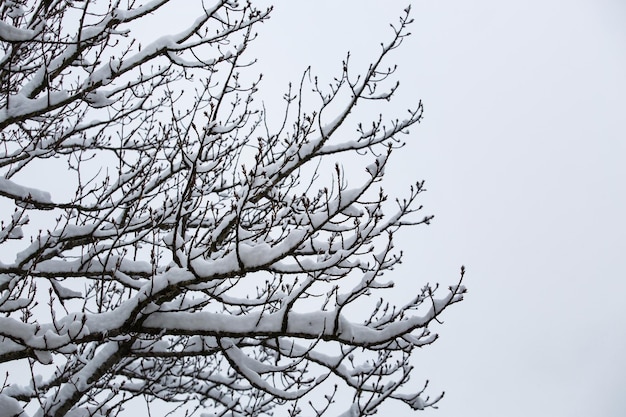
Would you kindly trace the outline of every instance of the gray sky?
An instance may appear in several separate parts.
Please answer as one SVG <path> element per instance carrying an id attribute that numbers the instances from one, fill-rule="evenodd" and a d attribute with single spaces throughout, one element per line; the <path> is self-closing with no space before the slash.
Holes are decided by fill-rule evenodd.
<path id="1" fill-rule="evenodd" d="M 395 154 L 385 187 L 389 194 L 403 196 L 411 182 L 425 178 L 428 190 L 422 200 L 426 211 L 437 216 L 431 226 L 401 232 L 395 244 L 406 252 L 405 262 L 393 275 L 400 296 L 427 283 L 455 284 L 461 264 L 468 268 L 465 284 L 470 289 L 465 301 L 446 312 L 437 343 L 415 353 L 416 388 L 429 378 L 431 395 L 447 391 L 439 409 L 416 413 L 427 417 L 590 417 L 623 417 L 626 413 L 626 246 L 626 4 L 620 0 L 533 0 L 510 2 L 499 0 L 413 0 L 413 34 L 394 55 L 401 87 L 394 102 L 380 109 L 390 117 L 402 116 L 422 98 L 426 109 L 423 124 L 412 129 L 405 148 Z M 308 65 L 324 80 L 339 75 L 344 54 L 350 49 L 355 72 L 377 54 L 380 43 L 390 37 L 389 23 L 395 23 L 409 1 L 383 0 L 278 0 L 271 21 L 258 27 L 260 37 L 250 51 L 260 59 L 256 70 L 264 72 L 263 97 L 268 103 L 282 96 L 288 80 L 297 82 Z M 406 406 L 395 415 L 410 415 Z"/>
<path id="2" fill-rule="evenodd" d="M 468 297 L 445 315 L 439 341 L 414 356 L 418 372 L 415 384 L 430 378 L 432 395 L 444 389 L 447 394 L 438 411 L 427 411 L 421 415 L 442 417 L 459 416 L 618 417 L 626 415 L 626 254 L 626 182 L 626 3 L 616 0 L 550 0 L 517 2 L 448 0 L 444 1 L 413 1 L 413 36 L 395 53 L 402 89 L 393 105 L 382 110 L 390 116 L 401 116 L 421 98 L 426 108 L 424 122 L 412 131 L 406 148 L 396 153 L 386 190 L 399 196 L 414 179 L 426 179 L 428 191 L 422 201 L 437 218 L 430 227 L 406 231 L 396 243 L 407 252 L 406 261 L 393 278 L 402 291 L 427 281 L 454 284 L 461 264 L 467 265 Z M 355 68 L 375 55 L 379 43 L 389 37 L 388 23 L 395 22 L 408 2 L 363 0 L 323 1 L 276 2 L 273 20 L 260 28 L 260 37 L 253 49 L 265 78 L 264 94 L 275 88 L 282 92 L 287 80 L 297 81 L 307 64 L 320 76 L 339 75 L 341 61 L 349 49 L 353 52 Z"/>

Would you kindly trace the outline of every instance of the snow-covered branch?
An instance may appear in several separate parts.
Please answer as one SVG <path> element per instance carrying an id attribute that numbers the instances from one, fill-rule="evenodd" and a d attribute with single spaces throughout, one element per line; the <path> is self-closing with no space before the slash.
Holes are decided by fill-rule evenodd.
<path id="1" fill-rule="evenodd" d="M 204 412 L 215 415 L 260 416 L 282 409 L 289 415 L 371 415 L 383 401 L 400 401 L 417 410 L 434 405 L 440 397 L 429 399 L 423 390 L 405 393 L 414 349 L 436 341 L 430 326 L 449 306 L 462 300 L 465 289 L 461 282 L 444 290 L 396 277 L 407 296 L 400 306 L 386 300 L 395 283 L 388 278 L 403 258 L 394 245 L 394 235 L 401 227 L 429 223 L 433 216 L 419 214 L 424 182 L 415 182 L 404 198 L 390 199 L 384 189 L 385 170 L 409 127 L 421 122 L 423 107 L 419 101 L 405 118 L 360 121 L 357 103 L 392 99 L 398 85 L 388 61 L 407 34 L 408 8 L 368 67 L 355 68 L 348 57 L 336 82 L 324 90 L 308 69 L 297 88 L 289 87 L 281 126 L 272 129 L 266 109 L 255 102 L 263 77 L 251 75 L 256 25 L 265 21 L 272 9 L 260 10 L 253 3 L 224 0 L 184 3 L 192 9 L 186 27 L 146 39 L 148 19 L 166 16 L 177 1 L 167 0 L 141 2 L 47 1 L 11 0 L 0 10 L 0 255 L 0 363 L 9 373 L 0 390 L 0 405 L 11 414 L 43 416 L 125 416 L 127 404 L 141 400 L 185 413 Z M 340 410 L 337 397 L 352 394 L 351 408 Z M 30 384 L 22 385 L 17 375 L 32 375 Z"/>

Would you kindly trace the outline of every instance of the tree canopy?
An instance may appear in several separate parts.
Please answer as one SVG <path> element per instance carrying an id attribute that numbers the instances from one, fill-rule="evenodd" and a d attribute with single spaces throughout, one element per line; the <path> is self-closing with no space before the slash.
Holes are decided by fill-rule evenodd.
<path id="1" fill-rule="evenodd" d="M 123 416 L 131 413 L 134 402 L 145 401 L 150 415 L 260 416 L 265 414 L 371 416 L 384 401 L 400 401 L 419 411 L 440 401 L 406 384 L 412 372 L 411 353 L 437 339 L 428 327 L 448 306 L 461 300 L 466 289 L 460 283 L 436 292 L 439 286 L 402 281 L 410 296 L 399 306 L 384 300 L 390 287 L 389 272 L 400 262 L 402 253 L 394 248 L 393 235 L 399 228 L 431 222 L 416 203 L 425 183 L 416 181 L 404 197 L 389 199 L 382 187 L 385 167 L 409 127 L 421 121 L 423 107 L 420 101 L 401 118 L 356 121 L 358 102 L 391 100 L 398 85 L 387 59 L 407 35 L 408 7 L 368 67 L 355 71 L 347 58 L 333 84 L 323 87 L 308 69 L 299 82 L 286 88 L 283 108 L 266 109 L 256 98 L 262 77 L 253 73 L 255 26 L 268 18 L 272 9 L 259 9 L 251 2 L 110 1 L 5 1 L 0 12 L 0 217 L 0 368 L 5 376 L 0 387 L 2 416 Z M 141 22 L 180 3 L 200 7 L 183 31 L 156 35 Z M 347 391 L 352 399 L 346 404 L 337 398 Z M 280 115 L 277 127 L 267 120 Z"/>

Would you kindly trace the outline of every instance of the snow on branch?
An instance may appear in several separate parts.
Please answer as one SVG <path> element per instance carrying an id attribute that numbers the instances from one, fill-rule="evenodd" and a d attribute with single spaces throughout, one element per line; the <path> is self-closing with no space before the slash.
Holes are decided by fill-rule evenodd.
<path id="1" fill-rule="evenodd" d="M 438 338 L 430 327 L 448 307 L 462 300 L 465 290 L 461 278 L 446 290 L 430 284 L 418 286 L 398 268 L 403 254 L 395 248 L 394 233 L 406 226 L 428 224 L 433 216 L 420 214 L 424 182 L 415 182 L 404 197 L 390 198 L 384 189 L 386 168 L 410 128 L 421 121 L 424 106 L 418 101 L 404 118 L 365 120 L 355 106 L 367 100 L 384 106 L 398 88 L 392 57 L 405 38 L 410 20 L 408 8 L 366 68 L 355 68 L 348 56 L 335 83 L 323 89 L 308 69 L 298 87 L 288 87 L 280 126 L 272 128 L 267 110 L 252 99 L 263 92 L 262 76 L 253 74 L 255 26 L 266 21 L 272 9 L 258 9 L 253 3 L 224 0 L 186 3 L 187 26 L 151 37 L 153 19 L 164 19 L 178 3 L 168 0 L 137 2 L 43 1 L 11 0 L 0 11 L 0 309 L 0 364 L 9 372 L 0 387 L 0 408 L 11 415 L 60 416 L 125 416 L 142 400 L 154 414 L 257 416 L 283 411 L 286 415 L 371 415 L 386 401 L 399 401 L 415 411 L 436 405 L 440 399 L 408 386 L 415 348 L 431 344 Z M 406 297 L 393 303 L 395 287 Z"/>

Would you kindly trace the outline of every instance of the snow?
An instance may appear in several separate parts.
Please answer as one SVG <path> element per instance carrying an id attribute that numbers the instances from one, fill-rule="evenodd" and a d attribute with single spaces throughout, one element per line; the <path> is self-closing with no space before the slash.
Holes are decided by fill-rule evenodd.
<path id="1" fill-rule="evenodd" d="M 65 400 L 72 397 L 75 392 L 83 392 L 89 387 L 91 378 L 98 377 L 99 369 L 113 356 L 119 351 L 118 342 L 108 342 L 97 352 L 93 359 L 89 361 L 77 372 L 72 377 L 70 383 L 63 384 L 58 392 L 57 397 L 58 401 L 54 402 L 47 412 L 51 415 L 54 415 L 58 407 L 65 404 Z"/>
<path id="2" fill-rule="evenodd" d="M 16 226 L 11 230 L 9 234 L 8 239 L 21 239 L 25 236 L 24 235 L 22 228 L 20 226 Z"/>
<path id="3" fill-rule="evenodd" d="M 27 308 L 33 301 L 29 298 L 18 298 L 16 299 L 7 299 L 9 300 L 0 299 L 0 312 L 8 312 L 15 311 L 22 308 Z M 0 285 L 2 282 L 0 280 Z"/>
<path id="4" fill-rule="evenodd" d="M 48 351 L 34 349 L 33 351 L 36 357 L 39 362 L 45 365 L 52 364 L 53 360 L 52 354 Z"/>
<path id="5" fill-rule="evenodd" d="M 375 162 L 371 164 L 366 167 L 366 171 L 373 177 L 380 176 L 384 175 L 384 167 L 387 161 L 387 160 L 386 156 L 382 155 L 377 158 Z"/>
<path id="6" fill-rule="evenodd" d="M 161 0 L 152 0 L 152 1 L 134 8 L 131 10 L 116 9 L 112 11 L 112 15 L 114 19 L 126 22 L 136 19 L 144 15 L 153 11 L 161 6 L 164 2 Z"/>
<path id="7" fill-rule="evenodd" d="M 25 29 L 20 29 L 8 24 L 1 20 L 0 21 L 0 40 L 7 42 L 23 42 L 28 41 L 34 39 L 37 35 L 37 31 L 33 30 Z"/>
<path id="8" fill-rule="evenodd" d="M 305 389 L 290 391 L 282 390 L 260 375 L 261 373 L 274 372 L 281 372 L 282 368 L 261 363 L 251 358 L 239 349 L 231 339 L 223 339 L 221 342 L 224 354 L 228 357 L 231 364 L 240 373 L 254 386 L 259 387 L 268 392 L 280 398 L 289 399 L 297 399 L 303 396 L 309 390 Z"/>
<path id="9" fill-rule="evenodd" d="M 339 316 L 339 327 L 336 333 L 334 327 L 336 312 L 319 312 L 302 313 L 291 311 L 287 312 L 287 333 L 300 335 L 307 338 L 323 337 L 359 345 L 374 346 L 394 340 L 401 344 L 402 336 L 416 329 L 425 327 L 434 317 L 432 309 L 423 316 L 414 316 L 401 321 L 389 323 L 379 328 L 375 322 L 370 326 L 350 322 L 343 316 Z M 253 313 L 240 316 L 235 316 L 206 312 L 155 312 L 145 320 L 144 325 L 148 328 L 191 334 L 225 336 L 247 335 L 251 337 L 255 335 L 277 335 L 283 333 L 283 327 L 284 312 L 269 314 Z M 449 295 L 436 303 L 449 302 L 453 296 Z"/>
<path id="10" fill-rule="evenodd" d="M 6 13 L 7 16 L 12 18 L 15 19 L 22 17 L 25 15 L 25 11 L 21 4 L 19 4 L 19 2 L 11 0 L 6 0 L 5 3 L 5 7 L 8 9 Z"/>
<path id="11" fill-rule="evenodd" d="M 32 81 L 30 86 L 25 86 L 20 93 L 9 97 L 8 104 L 8 108 L 3 108 L 0 112 L 0 122 L 5 123 L 12 119 L 23 118 L 30 115 L 47 112 L 49 109 L 58 107 L 71 98 L 66 91 L 50 91 L 38 98 L 32 99 L 27 98 L 27 92 L 23 91 L 35 88 L 38 84 L 34 81 L 38 77 L 40 78 L 44 76 L 43 70 L 41 73 L 37 73 Z"/>
<path id="12" fill-rule="evenodd" d="M 19 200 L 30 202 L 34 204 L 51 204 L 52 202 L 50 193 L 45 191 L 40 190 L 33 188 L 20 185 L 10 180 L 0 177 L 0 195 Z"/>
<path id="13" fill-rule="evenodd" d="M 107 93 L 99 90 L 95 90 L 90 92 L 85 95 L 85 101 L 87 101 L 91 107 L 96 108 L 103 108 L 115 103 L 117 100 L 110 99 Z"/>
<path id="14" fill-rule="evenodd" d="M 55 292 L 62 300 L 74 298 L 80 298 L 84 295 L 81 292 L 72 290 L 62 285 L 55 279 L 51 279 L 50 282 Z M 64 263 L 67 264 L 67 262 Z"/>
<path id="15" fill-rule="evenodd" d="M 0 393 L 0 411 L 3 417 L 20 417 L 24 416 L 22 408 L 17 400 L 4 394 Z"/>
<path id="16" fill-rule="evenodd" d="M 364 214 L 362 210 L 358 208 L 354 205 L 349 205 L 341 211 L 341 213 L 347 216 L 352 217 L 360 217 Z"/>

